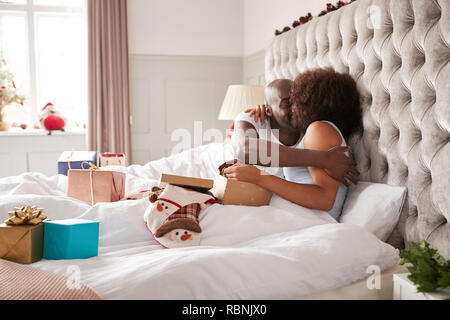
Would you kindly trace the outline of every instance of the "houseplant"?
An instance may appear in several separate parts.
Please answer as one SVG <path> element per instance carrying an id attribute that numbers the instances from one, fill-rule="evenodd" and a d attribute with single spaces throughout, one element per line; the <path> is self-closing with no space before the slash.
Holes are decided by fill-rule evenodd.
<path id="1" fill-rule="evenodd" d="M 19 93 L 19 91 L 16 87 L 12 73 L 8 69 L 7 64 L 5 59 L 0 55 L 0 131 L 7 131 L 9 128 L 9 124 L 5 121 L 4 116 L 4 110 L 7 105 L 14 104 L 19 104 L 23 106 L 25 97 Z"/>
<path id="2" fill-rule="evenodd" d="M 417 286 L 417 292 L 430 292 L 441 291 L 446 293 L 450 293 L 450 262 L 445 259 L 434 249 L 430 248 L 430 244 L 423 240 L 420 244 L 412 243 L 411 250 L 402 250 L 402 258 L 399 265 L 403 265 L 408 262 L 412 265 L 407 268 L 410 274 L 407 278 Z"/>

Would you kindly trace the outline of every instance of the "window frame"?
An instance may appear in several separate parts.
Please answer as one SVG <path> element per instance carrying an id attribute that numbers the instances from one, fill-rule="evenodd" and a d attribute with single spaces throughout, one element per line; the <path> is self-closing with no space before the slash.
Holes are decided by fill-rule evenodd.
<path id="1" fill-rule="evenodd" d="M 27 98 L 29 102 L 28 105 L 29 111 L 27 116 L 30 127 L 35 123 L 40 111 L 37 104 L 38 96 L 38 89 L 37 80 L 38 74 L 37 55 L 38 55 L 36 43 L 37 35 L 37 29 L 35 15 L 41 13 L 85 13 L 87 19 L 87 0 L 84 0 L 85 4 L 83 9 L 75 7 L 54 5 L 41 5 L 33 3 L 36 0 L 25 0 L 25 4 L 16 4 L 3 2 L 0 0 L 0 11 L 4 12 L 19 13 L 25 13 L 27 25 L 27 37 L 26 41 L 28 45 L 28 67 L 29 95 Z"/>

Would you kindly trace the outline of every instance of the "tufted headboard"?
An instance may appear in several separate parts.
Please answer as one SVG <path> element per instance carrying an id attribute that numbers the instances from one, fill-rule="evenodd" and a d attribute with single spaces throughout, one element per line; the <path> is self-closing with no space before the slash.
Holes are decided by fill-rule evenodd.
<path id="1" fill-rule="evenodd" d="M 361 180 L 406 186 L 408 190 L 408 199 L 403 209 L 399 223 L 388 242 L 399 248 L 409 247 L 411 242 L 426 240 L 444 256 L 450 260 L 450 77 L 450 0 L 359 0 L 353 3 L 274 38 L 266 53 L 266 82 L 281 78 L 293 79 L 300 73 L 308 69 L 319 67 L 332 67 L 339 72 L 349 73 L 357 81 L 362 97 L 364 132 L 362 136 L 354 137 L 349 142 L 361 173 Z"/>

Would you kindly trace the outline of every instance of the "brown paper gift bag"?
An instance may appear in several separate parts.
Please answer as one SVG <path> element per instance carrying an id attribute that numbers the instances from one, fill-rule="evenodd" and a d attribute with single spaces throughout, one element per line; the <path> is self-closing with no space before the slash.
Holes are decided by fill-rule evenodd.
<path id="1" fill-rule="evenodd" d="M 31 264 L 42 259 L 43 253 L 43 246 L 44 224 L 40 223 L 39 225 L 14 225 L 10 226 L 5 224 L 0 224 L 0 258 L 22 264 Z"/>
<path id="2" fill-rule="evenodd" d="M 91 205 L 95 205 L 96 203 L 107 202 L 114 202 L 119 201 L 124 198 L 125 190 L 125 181 L 126 175 L 123 173 L 110 171 L 90 170 L 69 170 L 68 175 L 68 185 L 67 196 L 83 201 Z"/>

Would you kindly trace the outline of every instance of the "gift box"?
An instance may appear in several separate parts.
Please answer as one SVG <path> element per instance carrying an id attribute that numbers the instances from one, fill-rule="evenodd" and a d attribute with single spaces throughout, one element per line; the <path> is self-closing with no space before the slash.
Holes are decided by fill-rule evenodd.
<path id="1" fill-rule="evenodd" d="M 223 205 L 233 205 L 254 206 L 256 207 L 269 205 L 273 193 L 257 185 L 245 182 L 242 182 L 234 180 L 230 180 L 224 177 L 219 173 L 217 173 L 212 190 L 212 194 L 217 198 L 219 203 Z"/>
<path id="2" fill-rule="evenodd" d="M 86 220 L 71 219 L 73 220 L 47 221 L 44 222 L 44 248 L 43 255 L 44 259 L 53 260 L 63 260 L 86 259 L 98 256 L 99 232 L 99 222 Z"/>
<path id="3" fill-rule="evenodd" d="M 68 183 L 67 196 L 83 201 L 90 205 L 94 205 L 101 202 L 114 202 L 119 201 L 124 198 L 125 190 L 125 184 L 126 174 L 119 172 L 96 170 L 69 170 L 68 175 Z"/>
<path id="4" fill-rule="evenodd" d="M 68 151 L 62 153 L 58 161 L 58 174 L 65 175 L 67 176 L 70 169 L 82 169 L 83 162 L 89 162 L 97 165 L 97 152 L 93 151 Z"/>
<path id="5" fill-rule="evenodd" d="M 127 166 L 127 158 L 125 154 L 104 153 L 101 153 L 98 157 L 98 164 L 100 167 L 113 166 Z"/>
<path id="6" fill-rule="evenodd" d="M 43 255 L 44 223 L 41 223 L 37 225 L 14 225 L 0 224 L 0 258 L 22 264 L 32 264 L 42 259 Z"/>
<path id="7" fill-rule="evenodd" d="M 165 174 L 161 174 L 159 182 L 159 187 L 164 188 L 168 185 L 172 185 L 190 189 L 198 191 L 204 193 L 208 192 L 209 190 L 213 188 L 214 182 L 213 180 L 181 176 Z"/>

